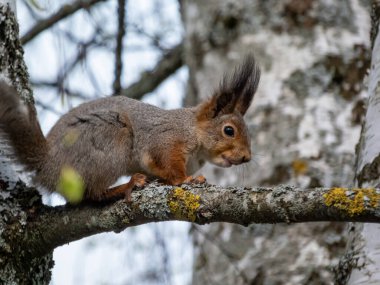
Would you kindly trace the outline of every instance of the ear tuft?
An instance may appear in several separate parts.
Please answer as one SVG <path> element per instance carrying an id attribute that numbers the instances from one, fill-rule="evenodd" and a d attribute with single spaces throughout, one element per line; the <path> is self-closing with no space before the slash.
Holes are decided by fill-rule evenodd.
<path id="1" fill-rule="evenodd" d="M 233 74 L 231 78 L 229 79 L 225 76 L 223 80 L 222 90 L 230 90 L 236 94 L 242 94 L 243 91 L 252 78 L 252 77 L 256 78 L 257 72 L 260 77 L 260 72 L 253 55 L 251 54 L 244 57 L 243 63 L 240 66 L 236 67 Z"/>
<path id="2" fill-rule="evenodd" d="M 260 78 L 260 69 L 256 63 L 253 55 L 249 54 L 244 59 L 242 65 L 236 67 L 232 75 L 232 76 L 225 74 L 218 88 L 210 99 L 201 104 L 201 112 L 204 117 L 205 114 L 207 118 L 214 118 L 220 115 L 233 113 L 233 112 L 237 111 L 244 115 L 251 104 L 254 95 L 258 86 Z"/>
<path id="3" fill-rule="evenodd" d="M 243 64 L 234 72 L 232 83 L 238 91 L 235 93 L 239 94 L 235 110 L 239 112 L 243 115 L 245 114 L 252 102 L 255 92 L 256 94 L 257 89 L 260 79 L 261 72 L 259 67 L 255 61 L 254 57 L 251 53 L 245 57 Z"/>

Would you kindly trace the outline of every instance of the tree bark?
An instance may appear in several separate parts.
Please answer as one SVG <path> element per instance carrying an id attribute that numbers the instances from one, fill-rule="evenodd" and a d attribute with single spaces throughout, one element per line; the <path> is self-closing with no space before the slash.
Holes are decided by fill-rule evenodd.
<path id="1" fill-rule="evenodd" d="M 216 222 L 227 222 L 247 226 L 253 223 L 288 223 L 299 223 L 321 221 L 354 221 L 380 223 L 380 191 L 373 189 L 321 188 L 303 189 L 287 186 L 268 188 L 231 187 L 225 188 L 218 186 L 205 184 L 200 186 L 188 185 L 176 187 L 152 183 L 142 190 L 134 192 L 132 203 L 127 203 L 123 200 L 105 205 L 87 205 L 51 207 L 35 203 L 30 207 L 26 224 L 22 227 L 18 226 L 16 230 L 23 234 L 17 239 L 12 240 L 12 247 L 18 247 L 24 250 L 26 255 L 33 257 L 44 256 L 58 246 L 98 233 L 112 231 L 119 232 L 130 227 L 152 222 L 169 221 L 174 220 L 192 222 L 201 225 Z M 5 205 L 12 196 L 8 193 L 8 197 L 2 200 Z"/>
<path id="2" fill-rule="evenodd" d="M 358 149 L 358 159 L 356 173 L 356 184 L 361 185 L 372 186 L 380 184 L 380 170 L 378 166 L 380 159 L 380 103 L 380 35 L 379 31 L 380 23 L 380 3 L 377 1 L 373 1 L 372 14 L 372 30 L 371 34 L 372 42 L 372 51 L 371 66 L 368 81 L 368 94 L 369 92 L 368 106 Z M 380 284 L 380 242 L 378 238 L 380 231 L 380 225 L 362 224 L 351 224 L 350 238 L 346 253 L 340 263 L 340 268 L 344 268 L 339 276 L 338 284 L 346 284 L 348 278 L 348 284 Z"/>
<path id="3" fill-rule="evenodd" d="M 48 284 L 52 275 L 50 271 L 53 265 L 52 256 L 52 251 L 47 252 L 42 256 L 27 256 L 27 248 L 23 248 L 20 244 L 14 241 L 20 241 L 24 238 L 25 230 L 28 223 L 28 219 L 35 208 L 41 206 L 41 197 L 35 190 L 27 188 L 19 181 L 22 170 L 12 165 L 11 161 L 12 157 L 6 146 L 6 142 L 3 139 L 0 143 L 0 258 L 0 284 Z M 2 1 L 0 4 L 0 73 L 3 80 L 7 80 L 15 87 L 22 98 L 29 104 L 33 104 L 33 98 L 31 89 L 28 82 L 29 78 L 27 70 L 23 58 L 23 50 L 19 40 L 19 33 L 17 21 L 14 13 L 11 7 L 15 7 L 15 3 L 9 3 Z"/>

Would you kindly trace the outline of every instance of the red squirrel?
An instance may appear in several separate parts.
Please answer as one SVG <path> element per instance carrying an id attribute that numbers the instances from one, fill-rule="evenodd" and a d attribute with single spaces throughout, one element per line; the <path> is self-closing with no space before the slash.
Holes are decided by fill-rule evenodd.
<path id="1" fill-rule="evenodd" d="M 243 117 L 251 103 L 260 79 L 260 70 L 252 55 L 248 55 L 231 76 L 225 76 L 212 96 L 195 107 L 166 110 L 123 96 L 116 96 L 99 99 L 80 105 L 61 117 L 45 138 L 38 122 L 34 106 L 23 102 L 16 93 L 15 89 L 4 82 L 0 82 L 0 129 L 8 138 L 19 161 L 26 166 L 28 170 L 34 171 L 34 182 L 51 192 L 56 191 L 62 168 L 66 166 L 72 167 L 82 177 L 85 186 L 84 199 L 96 201 L 100 201 L 125 197 L 127 201 L 131 201 L 131 191 L 134 186 L 143 186 L 146 182 L 146 178 L 157 178 L 171 186 L 194 181 L 203 183 L 204 177 L 200 176 L 194 179 L 190 176 L 203 166 L 206 161 L 221 167 L 228 167 L 251 161 L 250 138 Z M 129 183 L 110 188 L 120 176 L 133 175 Z"/>

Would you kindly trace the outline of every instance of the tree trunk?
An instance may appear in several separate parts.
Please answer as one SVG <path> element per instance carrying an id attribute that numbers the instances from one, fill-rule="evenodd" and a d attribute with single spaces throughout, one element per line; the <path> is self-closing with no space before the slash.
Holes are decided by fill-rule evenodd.
<path id="1" fill-rule="evenodd" d="M 261 185 L 289 184 L 307 187 L 353 186 L 355 147 L 359 137 L 366 93 L 361 84 L 369 64 L 369 20 L 368 5 L 358 1 L 228 1 L 184 1 L 181 8 L 185 29 L 185 46 L 186 62 L 189 67 L 189 104 L 209 96 L 223 73 L 238 62 L 249 52 L 253 52 L 261 65 L 262 77 L 254 103 L 246 117 L 251 132 L 254 163 L 248 168 L 234 173 L 211 167 L 202 172 L 210 181 L 218 184 Z M 193 232 L 196 247 L 193 284 L 330 284 L 334 278 L 331 268 L 336 265 L 345 248 L 344 224 L 330 223 L 292 225 L 253 225 L 248 228 L 227 224 L 216 224 L 200 228 L 195 226 Z"/>
<path id="2" fill-rule="evenodd" d="M 380 171 L 379 167 L 380 155 L 380 98 L 380 35 L 379 31 L 380 25 L 380 2 L 373 1 L 371 38 L 372 42 L 372 49 L 371 66 L 368 81 L 368 94 L 369 92 L 368 106 L 358 149 L 358 159 L 356 173 L 356 182 L 358 186 L 374 187 L 380 185 Z M 380 242 L 378 237 L 380 233 L 380 226 L 376 224 L 356 224 L 351 225 L 349 244 L 348 243 L 347 251 L 340 263 L 341 272 L 339 284 L 346 284 L 346 280 L 349 279 L 348 284 L 380 284 Z"/>
<path id="3" fill-rule="evenodd" d="M 53 267 L 52 255 L 52 251 L 42 257 L 33 257 L 28 254 L 28 249 L 19 247 L 19 241 L 23 239 L 28 221 L 41 204 L 41 196 L 35 189 L 27 188 L 23 183 L 19 182 L 21 171 L 17 171 L 18 167 L 13 167 L 10 161 L 12 157 L 10 153 L 6 153 L 6 141 L 2 140 L 0 144 L 0 258 L 0 284 L 49 284 L 51 277 L 50 269 Z M 0 70 L 1 78 L 11 82 L 25 101 L 33 104 L 32 92 L 28 83 L 29 78 L 23 58 L 23 50 L 19 40 L 19 34 L 17 21 L 14 12 L 15 3 L 4 3 L 4 1 L 0 1 Z"/>

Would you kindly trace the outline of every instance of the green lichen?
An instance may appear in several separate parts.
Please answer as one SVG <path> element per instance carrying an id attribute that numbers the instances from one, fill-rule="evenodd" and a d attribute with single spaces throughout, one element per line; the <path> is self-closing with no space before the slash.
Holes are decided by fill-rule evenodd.
<path id="1" fill-rule="evenodd" d="M 168 200 L 168 205 L 171 212 L 177 219 L 195 221 L 196 217 L 196 213 L 201 204 L 199 202 L 201 197 L 183 189 L 178 187 L 173 190 L 170 194 Z"/>
<path id="2" fill-rule="evenodd" d="M 351 216 L 358 215 L 362 213 L 369 208 L 377 208 L 380 198 L 380 194 L 377 193 L 375 189 L 371 188 L 357 188 L 353 189 L 341 188 L 332 188 L 331 190 L 323 195 L 325 202 L 326 206 L 332 206 L 345 211 Z"/>

